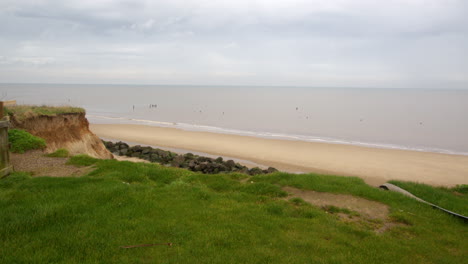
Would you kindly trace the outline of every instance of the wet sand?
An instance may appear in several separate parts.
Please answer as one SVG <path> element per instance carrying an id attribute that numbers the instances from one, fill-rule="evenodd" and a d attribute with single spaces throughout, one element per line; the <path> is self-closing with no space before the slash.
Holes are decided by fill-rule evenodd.
<path id="1" fill-rule="evenodd" d="M 365 180 L 368 184 L 376 186 L 392 179 L 419 182 L 433 185 L 452 186 L 459 184 L 468 184 L 468 156 L 403 150 L 372 148 L 351 145 L 271 139 L 205 132 L 188 131 L 171 128 L 156 127 L 140 125 L 114 124 L 90 124 L 91 130 L 100 137 L 117 140 L 137 142 L 143 145 L 154 145 L 171 148 L 177 148 L 246 160 L 267 166 L 273 166 L 283 171 L 294 172 L 311 172 L 327 174 L 359 177 Z"/>

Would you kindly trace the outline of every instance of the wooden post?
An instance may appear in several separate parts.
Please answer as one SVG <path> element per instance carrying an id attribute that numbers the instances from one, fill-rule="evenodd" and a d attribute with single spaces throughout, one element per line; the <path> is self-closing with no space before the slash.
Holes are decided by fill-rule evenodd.
<path id="1" fill-rule="evenodd" d="M 10 164 L 9 155 L 8 131 L 9 123 L 8 121 L 4 119 L 4 102 L 0 100 L 0 178 L 1 178 L 9 174 L 12 170 L 12 168 Z"/>

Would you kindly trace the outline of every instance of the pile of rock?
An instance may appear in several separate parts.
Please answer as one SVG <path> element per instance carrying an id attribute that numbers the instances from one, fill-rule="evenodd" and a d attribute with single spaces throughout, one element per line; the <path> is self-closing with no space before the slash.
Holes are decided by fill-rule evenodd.
<path id="1" fill-rule="evenodd" d="M 134 157 L 170 166 L 188 169 L 192 171 L 213 174 L 224 172 L 237 172 L 251 175 L 266 174 L 279 171 L 273 167 L 263 170 L 257 167 L 255 167 L 250 169 L 232 160 L 225 161 L 221 156 L 215 159 L 212 158 L 195 155 L 191 153 L 181 154 L 176 154 L 176 153 L 146 146 L 142 146 L 138 145 L 129 147 L 129 145 L 123 142 L 118 142 L 114 143 L 109 141 L 103 141 L 103 142 L 107 149 L 115 155 L 123 156 Z"/>

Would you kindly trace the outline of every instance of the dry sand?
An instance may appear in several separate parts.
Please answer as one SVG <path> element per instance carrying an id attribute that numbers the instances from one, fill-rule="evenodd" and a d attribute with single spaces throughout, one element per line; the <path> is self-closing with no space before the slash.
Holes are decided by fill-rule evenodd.
<path id="1" fill-rule="evenodd" d="M 419 182 L 434 185 L 450 186 L 468 183 L 468 156 L 413 151 L 389 149 L 371 148 L 349 145 L 270 139 L 204 132 L 198 132 L 167 128 L 138 125 L 106 124 L 91 124 L 90 129 L 100 137 L 118 140 L 136 142 L 146 145 L 154 145 L 163 147 L 178 148 L 247 160 L 263 165 L 272 166 L 284 171 L 293 172 L 312 172 L 348 176 L 357 176 L 363 178 L 368 184 L 378 185 L 392 179 Z"/>

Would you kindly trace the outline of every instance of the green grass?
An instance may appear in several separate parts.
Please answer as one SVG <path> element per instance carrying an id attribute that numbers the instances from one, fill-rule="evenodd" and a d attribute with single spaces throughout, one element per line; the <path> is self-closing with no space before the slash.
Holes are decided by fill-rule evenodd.
<path id="1" fill-rule="evenodd" d="M 66 163 L 70 165 L 81 166 L 89 166 L 94 164 L 98 162 L 99 160 L 83 154 L 78 154 L 80 155 L 76 155 L 69 159 L 70 160 Z"/>
<path id="2" fill-rule="evenodd" d="M 46 156 L 49 157 L 54 157 L 65 158 L 70 156 L 69 151 L 65 149 L 57 149 L 55 152 L 47 154 Z"/>
<path id="3" fill-rule="evenodd" d="M 0 263 L 409 263 L 463 263 L 468 258 L 468 231 L 466 223 L 400 194 L 372 188 L 357 178 L 331 177 L 311 174 L 301 175 L 278 173 L 268 176 L 249 177 L 241 174 L 204 175 L 180 169 L 151 164 L 98 160 L 85 156 L 70 157 L 69 163 L 78 166 L 94 165 L 96 169 L 84 177 L 72 178 L 32 177 L 24 173 L 14 173 L 0 182 Z M 351 194 L 388 204 L 396 222 L 408 222 L 403 226 L 396 226 L 382 234 L 377 234 L 366 226 L 343 222 L 336 216 L 296 198 L 286 200 L 279 186 L 285 185 L 312 190 Z M 124 249 L 120 246 L 173 242 L 173 247 L 164 246 Z M 446 199 L 458 199 L 448 189 Z"/>
<path id="4" fill-rule="evenodd" d="M 337 207 L 335 206 L 331 206 L 331 205 L 329 206 L 324 206 L 323 209 L 328 212 L 331 213 L 341 213 L 353 216 L 359 216 L 360 214 L 354 211 L 349 210 L 349 209 Z"/>
<path id="5" fill-rule="evenodd" d="M 16 153 L 24 153 L 25 151 L 37 149 L 42 149 L 46 147 L 46 144 L 44 139 L 34 136 L 27 132 L 23 130 L 15 129 L 9 129 L 8 132 L 8 139 L 11 146 L 10 151 Z"/>
<path id="6" fill-rule="evenodd" d="M 6 113 L 11 116 L 15 116 L 18 121 L 22 121 L 28 118 L 44 115 L 47 116 L 54 116 L 60 114 L 81 113 L 85 113 L 85 110 L 83 108 L 68 106 L 48 106 L 42 105 L 44 106 L 30 105 L 19 105 L 13 106 L 5 107 Z"/>
<path id="7" fill-rule="evenodd" d="M 446 188 L 442 187 L 436 188 L 428 185 L 409 182 L 395 181 L 390 181 L 391 183 L 400 187 L 408 191 L 414 195 L 426 201 L 434 204 L 446 209 L 463 215 L 468 217 L 468 196 L 466 190 L 467 188 L 462 186 L 458 186 L 454 188 Z"/>

